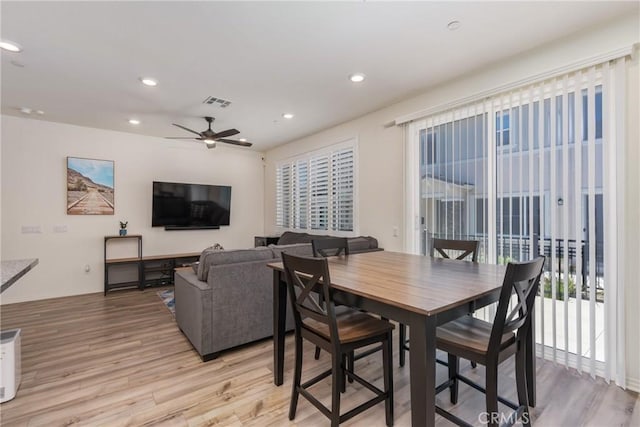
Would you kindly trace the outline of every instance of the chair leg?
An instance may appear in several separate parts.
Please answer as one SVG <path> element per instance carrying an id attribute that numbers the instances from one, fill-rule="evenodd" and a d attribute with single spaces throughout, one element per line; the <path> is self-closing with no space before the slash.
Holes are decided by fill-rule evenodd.
<path id="1" fill-rule="evenodd" d="M 351 369 L 348 365 L 348 359 L 346 354 L 342 354 L 344 355 L 341 355 L 341 360 L 342 366 L 340 378 L 341 380 L 341 392 L 344 393 L 346 392 L 346 385 L 347 379 L 346 370 Z"/>
<path id="2" fill-rule="evenodd" d="M 526 351 L 520 348 L 516 354 L 516 380 L 519 406 L 524 406 L 524 410 L 521 419 L 523 426 L 530 427 L 531 423 L 528 402 L 526 371 Z"/>
<path id="3" fill-rule="evenodd" d="M 401 368 L 405 365 L 406 357 L 406 353 L 405 355 L 406 350 L 405 345 L 406 347 L 406 325 L 401 323 L 399 326 L 399 364 Z"/>
<path id="4" fill-rule="evenodd" d="M 383 345 L 382 354 L 383 352 L 383 375 L 384 389 L 388 394 L 387 398 L 385 401 L 385 413 L 386 425 L 389 427 L 393 426 L 394 421 L 393 376 L 393 365 L 392 334 L 390 331 L 387 336 L 388 337 L 386 341 Z"/>
<path id="5" fill-rule="evenodd" d="M 498 376 L 497 367 L 498 369 L 497 363 L 487 363 L 486 368 L 486 397 L 487 416 L 488 420 L 487 425 L 490 427 L 499 427 L 500 415 L 498 411 L 498 405 L 497 382 Z"/>
<path id="6" fill-rule="evenodd" d="M 340 400 L 342 384 L 344 382 L 342 379 L 343 371 L 342 366 L 342 356 L 339 354 L 332 354 L 332 390 L 331 421 L 331 427 L 338 427 L 340 420 Z"/>
<path id="7" fill-rule="evenodd" d="M 301 381 L 302 366 L 303 356 L 303 352 L 302 337 L 296 333 L 295 340 L 295 359 L 294 376 L 292 386 L 292 393 L 290 405 L 289 415 L 289 419 L 292 420 L 295 418 L 296 411 L 299 394 L 299 389 Z"/>
<path id="8" fill-rule="evenodd" d="M 355 372 L 355 358 L 354 353 L 352 350 L 347 356 L 348 365 L 347 363 L 348 368 L 351 372 Z M 347 377 L 349 383 L 353 383 L 353 378 L 349 377 Z"/>
<path id="9" fill-rule="evenodd" d="M 448 370 L 449 380 L 451 380 L 450 391 L 450 400 L 452 404 L 456 404 L 458 399 L 458 388 L 459 362 L 459 358 L 455 355 L 448 353 Z"/>
<path id="10" fill-rule="evenodd" d="M 477 367 L 477 363 L 473 361 L 471 361 L 470 364 L 473 369 L 475 369 Z"/>
<path id="11" fill-rule="evenodd" d="M 314 359 L 317 360 L 319 359 L 320 355 L 321 348 L 317 346 L 316 345 L 315 350 Z"/>

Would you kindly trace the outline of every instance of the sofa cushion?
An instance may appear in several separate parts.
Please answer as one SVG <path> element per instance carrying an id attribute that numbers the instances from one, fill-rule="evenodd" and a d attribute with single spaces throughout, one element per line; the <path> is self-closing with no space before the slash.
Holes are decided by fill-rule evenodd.
<path id="1" fill-rule="evenodd" d="M 230 250 L 224 251 L 213 249 L 207 249 L 202 252 L 200 257 L 197 274 L 199 280 L 206 281 L 208 276 L 210 266 L 213 265 L 232 264 L 237 263 L 264 260 L 269 260 L 274 258 L 272 250 L 266 247 L 258 247 L 256 248 L 237 250 Z"/>
<path id="2" fill-rule="evenodd" d="M 296 243 L 298 244 L 282 245 L 270 245 L 269 247 L 273 252 L 273 256 L 279 260 L 282 259 L 281 255 L 283 251 L 291 255 L 312 257 L 313 253 L 312 248 L 310 243 Z"/>
<path id="3" fill-rule="evenodd" d="M 280 237 L 278 241 L 277 245 L 286 245 L 302 243 L 311 243 L 312 238 L 309 234 L 305 233 L 285 231 Z"/>
<path id="4" fill-rule="evenodd" d="M 370 249 L 370 242 L 368 238 L 364 237 L 357 237 L 355 238 L 350 238 L 348 239 L 348 243 L 349 251 L 351 252 L 355 252 Z"/>

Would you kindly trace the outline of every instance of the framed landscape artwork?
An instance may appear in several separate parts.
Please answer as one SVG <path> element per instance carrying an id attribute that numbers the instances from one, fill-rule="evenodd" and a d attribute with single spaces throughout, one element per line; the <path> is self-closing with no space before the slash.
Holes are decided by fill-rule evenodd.
<path id="1" fill-rule="evenodd" d="M 67 157 L 67 215 L 114 215 L 114 161 L 71 157 Z"/>

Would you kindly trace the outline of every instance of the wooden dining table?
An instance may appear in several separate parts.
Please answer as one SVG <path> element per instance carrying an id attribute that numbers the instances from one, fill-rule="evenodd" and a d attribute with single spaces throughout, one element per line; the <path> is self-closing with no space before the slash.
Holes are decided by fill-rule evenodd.
<path id="1" fill-rule="evenodd" d="M 411 418 L 413 426 L 431 426 L 435 424 L 436 406 L 435 402 L 436 354 L 436 330 L 437 326 L 497 301 L 506 268 L 502 265 L 483 264 L 386 251 L 380 251 L 329 258 L 329 272 L 336 302 L 365 310 L 402 323 L 409 326 L 410 350 L 410 374 Z M 282 262 L 267 264 L 273 269 L 274 315 L 274 384 L 283 385 L 285 327 L 287 299 L 287 292 Z M 530 406 L 535 406 L 535 361 L 531 333 L 527 350 L 527 385 Z"/>

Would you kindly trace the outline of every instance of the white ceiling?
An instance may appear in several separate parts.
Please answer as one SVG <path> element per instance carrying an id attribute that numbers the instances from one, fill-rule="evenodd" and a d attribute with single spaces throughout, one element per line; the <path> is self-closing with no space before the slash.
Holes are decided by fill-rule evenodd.
<path id="1" fill-rule="evenodd" d="M 187 132 L 170 125 L 175 122 L 200 131 L 207 127 L 201 116 L 215 116 L 214 131 L 235 127 L 261 151 L 369 113 L 478 68 L 626 13 L 638 13 L 638 2 L 211 2 L 1 2 L 1 38 L 18 42 L 24 49 L 21 54 L 2 52 L 1 113 L 21 116 L 21 106 L 46 112 L 33 118 L 155 136 L 190 136 Z M 202 104 L 208 95 L 233 101 L 227 109 Z M 347 80 L 352 72 L 365 72 L 367 80 L 357 86 Z M 138 78 L 151 75 L 160 82 L 156 88 L 142 86 Z M 463 26 L 456 31 L 447 31 L 447 23 L 458 19 Z M 284 112 L 293 112 L 296 118 L 287 121 L 280 116 Z M 134 116 L 143 122 L 135 127 L 126 122 Z"/>

